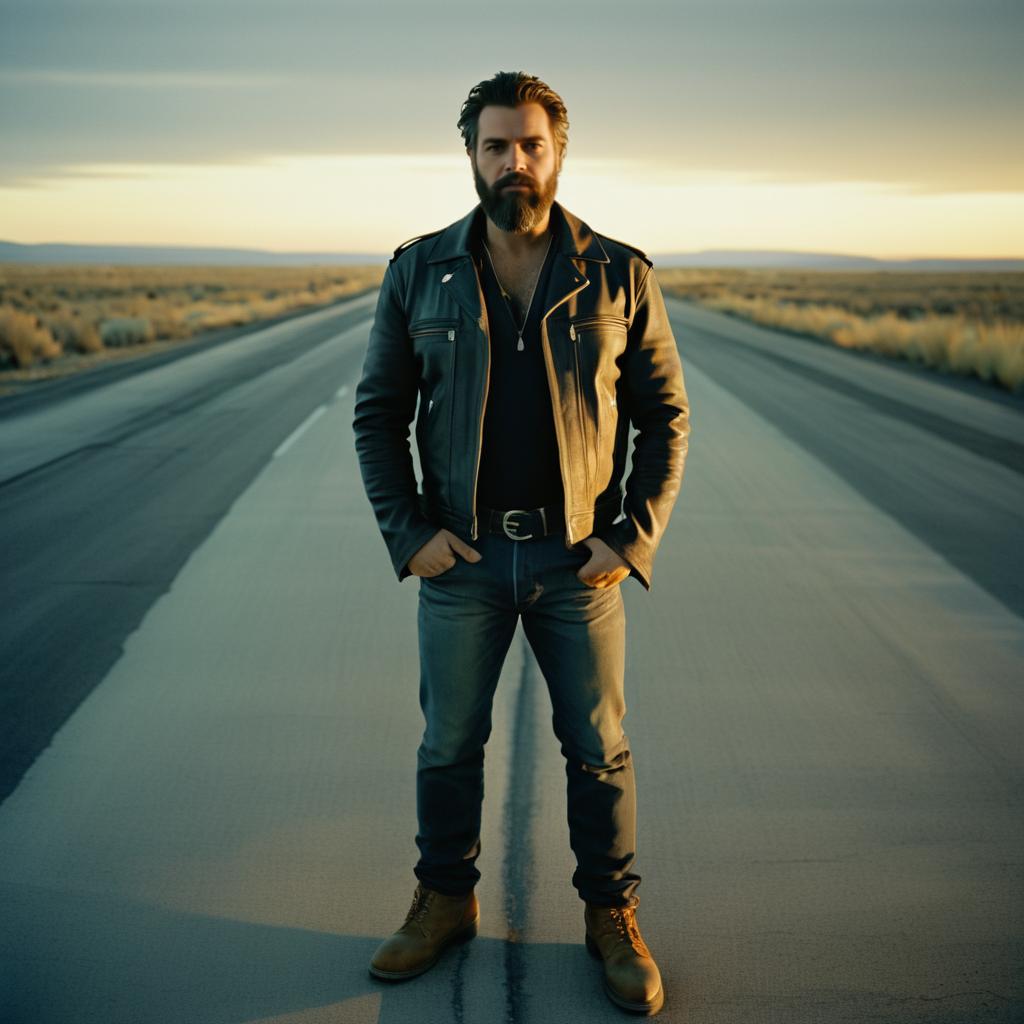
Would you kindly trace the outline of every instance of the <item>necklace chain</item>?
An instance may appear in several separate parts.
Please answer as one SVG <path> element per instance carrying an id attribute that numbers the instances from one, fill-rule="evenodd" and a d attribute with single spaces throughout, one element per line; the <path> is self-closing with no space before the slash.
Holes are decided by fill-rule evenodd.
<path id="1" fill-rule="evenodd" d="M 528 320 L 536 288 L 554 235 L 549 232 L 548 244 L 534 280 L 530 295 L 530 299 L 524 317 L 522 327 L 518 326 L 506 297 L 507 293 L 499 279 L 486 243 L 481 240 L 493 273 L 497 281 L 510 316 L 518 335 L 517 351 L 524 351 L 523 332 Z"/>

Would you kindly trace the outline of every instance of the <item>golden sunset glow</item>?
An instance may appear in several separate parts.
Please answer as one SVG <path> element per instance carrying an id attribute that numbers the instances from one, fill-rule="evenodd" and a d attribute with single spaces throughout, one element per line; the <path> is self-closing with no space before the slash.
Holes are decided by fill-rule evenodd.
<path id="1" fill-rule="evenodd" d="M 210 0 L 199 19 L 165 3 L 54 3 L 8 5 L 0 50 L 0 242 L 254 248 L 282 252 L 362 253 L 383 260 L 402 240 L 452 223 L 478 202 L 457 121 L 471 88 L 504 68 L 538 76 L 562 97 L 569 115 L 568 148 L 556 197 L 593 228 L 655 254 L 693 254 L 705 249 L 795 251 L 887 258 L 941 257 L 1024 258 L 1024 133 L 1016 130 L 1024 89 L 1019 43 L 1024 25 L 1020 5 L 928 4 L 824 3 L 806 0 L 639 0 L 628 11 L 608 0 L 523 1 L 508 9 L 452 0 L 432 5 L 393 0 L 377 5 L 299 0 L 287 5 Z"/>
<path id="2" fill-rule="evenodd" d="M 83 165 L 64 176 L 40 179 L 34 187 L 0 188 L 0 219 L 5 237 L 24 242 L 108 243 L 246 247 L 285 251 L 386 253 L 408 237 L 440 227 L 465 213 L 476 201 L 467 159 L 461 154 L 450 156 L 371 154 L 360 156 L 287 157 L 240 165 Z M 765 181 L 765 175 L 695 172 L 638 160 L 569 158 L 560 179 L 558 199 L 599 230 L 655 253 L 721 248 L 754 249 L 784 248 L 888 257 L 1020 255 L 1024 228 L 1024 192 L 932 193 L 880 182 L 825 182 Z"/>

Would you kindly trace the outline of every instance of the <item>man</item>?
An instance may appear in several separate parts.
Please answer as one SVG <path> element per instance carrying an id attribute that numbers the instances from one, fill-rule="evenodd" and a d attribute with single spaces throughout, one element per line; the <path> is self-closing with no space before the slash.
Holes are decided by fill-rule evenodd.
<path id="1" fill-rule="evenodd" d="M 622 729 L 625 617 L 619 584 L 631 574 L 649 591 L 653 559 L 678 493 L 688 446 L 689 410 L 678 353 L 651 262 L 641 251 L 595 232 L 554 200 L 567 142 L 567 111 L 558 95 L 533 75 L 504 71 L 472 88 L 459 120 L 480 203 L 463 219 L 399 247 L 387 266 L 356 397 L 354 429 L 363 481 L 398 579 L 419 576 L 420 701 L 427 725 L 417 754 L 418 882 L 404 925 L 378 948 L 369 965 L 373 976 L 397 981 L 431 968 L 446 947 L 476 935 L 484 745 L 489 735 L 494 689 L 519 618 L 552 696 L 554 729 L 566 760 L 569 832 L 578 867 L 571 880 L 584 904 L 585 946 L 602 962 L 606 993 L 622 1008 L 653 1014 L 664 1002 L 659 970 L 637 926 L 635 786 L 629 741 Z M 415 432 L 424 483 L 419 493 L 407 437 L 419 398 Z M 638 430 L 623 508 L 622 486 L 631 420 Z"/>

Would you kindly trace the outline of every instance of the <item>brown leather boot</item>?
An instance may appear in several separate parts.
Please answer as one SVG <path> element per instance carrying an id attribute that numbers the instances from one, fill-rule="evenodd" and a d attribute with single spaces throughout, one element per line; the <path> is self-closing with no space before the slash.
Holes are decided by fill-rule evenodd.
<path id="1" fill-rule="evenodd" d="M 586 945 L 592 956 L 603 961 L 605 990 L 611 1000 L 624 1009 L 651 1015 L 663 1008 L 664 996 L 659 969 L 641 935 L 635 918 L 636 908 L 598 906 L 587 902 L 585 907 Z"/>
<path id="2" fill-rule="evenodd" d="M 467 896 L 455 897 L 430 889 L 419 883 L 416 888 L 411 907 L 401 928 L 380 945 L 371 959 L 369 970 L 373 976 L 388 980 L 401 980 L 419 975 L 434 965 L 447 946 L 472 939 L 477 933 L 479 918 L 479 903 L 474 891 Z"/>

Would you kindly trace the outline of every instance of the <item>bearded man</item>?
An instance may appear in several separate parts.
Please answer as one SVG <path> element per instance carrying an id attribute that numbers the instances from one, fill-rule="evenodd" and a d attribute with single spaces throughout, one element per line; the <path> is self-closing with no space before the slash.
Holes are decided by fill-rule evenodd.
<path id="1" fill-rule="evenodd" d="M 484 746 L 490 734 L 493 693 L 519 620 L 551 694 L 553 728 L 565 758 L 569 835 L 577 866 L 571 881 L 583 903 L 585 947 L 602 962 L 605 991 L 623 1009 L 656 1014 L 664 1000 L 660 971 L 637 926 L 636 795 L 630 743 L 621 725 L 624 716 L 625 618 L 620 584 L 631 574 L 649 591 L 653 560 L 681 484 L 688 446 L 689 410 L 680 360 L 652 262 L 641 250 L 598 233 L 555 200 L 569 132 L 565 103 L 548 85 L 524 72 L 501 72 L 471 89 L 458 121 L 480 203 L 459 221 L 398 246 L 385 271 L 355 403 L 354 433 L 364 485 L 398 579 L 418 577 L 419 698 L 426 725 L 417 754 L 417 885 L 404 924 L 377 949 L 368 968 L 374 977 L 401 981 L 433 967 L 444 949 L 476 935 Z M 413 417 L 423 480 L 419 491 L 407 436 Z M 623 487 L 631 422 L 637 429 L 629 478 Z"/>

